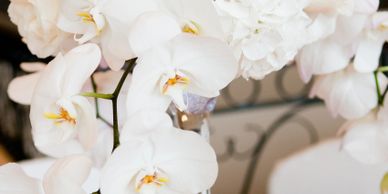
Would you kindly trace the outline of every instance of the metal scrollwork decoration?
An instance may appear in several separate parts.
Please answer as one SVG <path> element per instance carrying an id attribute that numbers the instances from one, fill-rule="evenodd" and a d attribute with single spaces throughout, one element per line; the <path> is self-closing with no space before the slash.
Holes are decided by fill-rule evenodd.
<path id="1" fill-rule="evenodd" d="M 280 130 L 282 126 L 286 124 L 286 123 L 295 122 L 302 126 L 304 130 L 308 133 L 311 145 L 312 144 L 318 141 L 318 135 L 316 130 L 313 124 L 305 118 L 297 114 L 306 109 L 316 102 L 307 100 L 307 101 L 303 101 L 297 104 L 287 112 L 270 125 L 270 127 L 265 131 L 257 142 L 250 156 L 250 161 L 247 169 L 245 175 L 242 188 L 240 194 L 248 194 L 251 188 L 253 181 L 254 175 L 256 171 L 259 164 L 259 161 L 264 150 L 269 140 Z"/>
<path id="2" fill-rule="evenodd" d="M 307 118 L 299 114 L 302 112 L 321 102 L 317 100 L 307 98 L 311 85 L 312 84 L 307 84 L 301 83 L 300 90 L 289 92 L 285 82 L 286 74 L 295 69 L 295 65 L 290 65 L 276 73 L 272 84 L 268 83 L 264 85 L 268 88 L 271 84 L 275 88 L 278 101 L 262 102 L 258 101 L 261 97 L 263 89 L 263 81 L 250 81 L 251 87 L 246 89 L 250 89 L 249 96 L 245 98 L 245 101 L 241 102 L 235 98 L 232 94 L 236 94 L 231 90 L 234 88 L 227 87 L 223 92 L 221 97 L 229 107 L 218 109 L 216 110 L 216 114 L 219 112 L 230 112 L 239 111 L 246 109 L 265 107 L 270 107 L 276 105 L 292 105 L 290 109 L 281 115 L 266 129 L 258 124 L 247 123 L 243 132 L 254 135 L 256 139 L 254 146 L 244 151 L 240 151 L 237 149 L 238 143 L 235 136 L 229 137 L 225 140 L 226 150 L 222 153 L 218 153 L 218 162 L 225 162 L 232 159 L 240 161 L 249 160 L 249 163 L 244 176 L 242 187 L 239 194 L 249 194 L 253 184 L 254 176 L 260 163 L 261 156 L 269 141 L 287 124 L 293 123 L 299 125 L 307 133 L 310 143 L 312 144 L 318 141 L 319 137 L 318 136 L 317 130 L 312 122 Z M 217 135 L 213 130 L 211 135 Z"/>

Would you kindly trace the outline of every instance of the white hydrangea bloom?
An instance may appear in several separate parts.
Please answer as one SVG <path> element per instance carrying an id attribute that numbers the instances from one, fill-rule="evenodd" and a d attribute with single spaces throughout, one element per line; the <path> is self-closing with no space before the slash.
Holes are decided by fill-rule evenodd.
<path id="1" fill-rule="evenodd" d="M 242 75 L 246 78 L 262 79 L 267 75 L 272 72 L 280 69 L 293 59 L 299 49 L 308 41 L 306 35 L 308 26 L 313 22 L 304 12 L 304 8 L 308 6 L 308 1 L 302 0 L 262 0 L 258 1 L 250 0 L 235 1 L 217 0 L 215 4 L 224 20 L 224 25 L 231 47 L 234 48 L 236 57 L 240 59 L 241 70 Z"/>
<path id="2" fill-rule="evenodd" d="M 56 25 L 59 12 L 59 8 L 60 0 L 11 0 L 11 2 L 8 11 L 11 21 L 17 25 L 19 34 L 22 36 L 23 40 L 27 45 L 31 52 L 39 57 L 44 58 L 53 55 L 55 55 L 63 49 L 61 48 L 67 48 L 65 44 L 71 44 L 68 33 L 61 31 Z"/>

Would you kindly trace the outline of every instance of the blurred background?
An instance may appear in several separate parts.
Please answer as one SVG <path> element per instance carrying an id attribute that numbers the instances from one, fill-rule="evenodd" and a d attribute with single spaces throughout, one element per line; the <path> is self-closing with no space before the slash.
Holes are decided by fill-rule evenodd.
<path id="1" fill-rule="evenodd" d="M 220 164 L 220 173 L 218 181 L 213 189 L 214 194 L 263 194 L 270 193 L 270 188 L 271 175 L 278 163 L 294 153 L 298 153 L 307 148 L 330 139 L 335 141 L 336 134 L 343 121 L 332 117 L 322 103 L 318 100 L 307 98 L 310 85 L 303 84 L 298 76 L 295 66 L 291 65 L 277 73 L 271 75 L 262 81 L 249 81 L 241 79 L 236 81 L 223 91 L 222 95 L 218 100 L 217 110 L 211 116 L 209 120 L 211 132 L 211 141 L 217 152 Z M 31 138 L 28 116 L 29 107 L 16 104 L 9 100 L 7 93 L 7 85 L 14 77 L 25 74 L 19 67 L 20 62 L 34 61 L 38 60 L 35 56 L 31 55 L 26 46 L 22 43 L 15 26 L 10 22 L 7 14 L 8 0 L 0 0 L 0 135 L 0 164 L 11 161 L 20 161 L 38 157 L 42 157 L 34 148 Z M 381 8 L 388 7 L 388 0 L 382 0 Z M 382 58 L 383 63 L 387 62 L 384 54 Z M 384 52 L 388 55 L 388 49 Z"/>

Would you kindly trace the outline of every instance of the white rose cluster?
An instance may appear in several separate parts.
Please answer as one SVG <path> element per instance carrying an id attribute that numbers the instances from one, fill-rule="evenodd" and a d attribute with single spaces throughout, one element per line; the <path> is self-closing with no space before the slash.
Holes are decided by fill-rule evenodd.
<path id="1" fill-rule="evenodd" d="M 141 0 L 11 0 L 9 14 L 32 53 L 42 58 L 50 56 L 55 58 L 47 64 L 37 63 L 22 63 L 21 68 L 31 74 L 15 78 L 9 85 L 8 94 L 14 101 L 31 106 L 30 116 L 34 143 L 37 149 L 48 156 L 58 159 L 41 180 L 27 176 L 17 164 L 8 164 L 0 167 L 0 194 L 94 194 L 197 194 L 211 188 L 217 178 L 218 166 L 215 152 L 206 139 L 194 132 L 183 130 L 173 122 L 168 112 L 172 107 L 191 115 L 190 110 L 203 110 L 197 107 L 194 98 L 213 99 L 219 95 L 221 90 L 238 77 L 260 79 L 296 60 L 302 79 L 308 82 L 314 74 L 317 78 L 312 93 L 324 99 L 332 113 L 350 119 L 358 119 L 371 114 L 366 121 L 356 121 L 348 127 L 348 136 L 344 142 L 344 149 L 357 152 L 356 157 L 370 149 L 380 149 L 369 155 L 386 153 L 385 144 L 380 147 L 374 140 L 383 130 L 386 123 L 383 118 L 385 108 L 377 108 L 383 101 L 382 92 L 375 92 L 386 88 L 388 81 L 382 74 L 373 72 L 379 69 L 378 62 L 383 43 L 388 39 L 388 13 L 375 13 L 379 2 L 372 0 Z M 98 170 L 99 188 L 93 191 L 85 191 L 82 186 L 89 176 L 92 168 Z M 373 127 L 362 136 L 358 123 L 372 123 Z M 383 157 L 374 156 L 369 161 L 374 161 Z"/>

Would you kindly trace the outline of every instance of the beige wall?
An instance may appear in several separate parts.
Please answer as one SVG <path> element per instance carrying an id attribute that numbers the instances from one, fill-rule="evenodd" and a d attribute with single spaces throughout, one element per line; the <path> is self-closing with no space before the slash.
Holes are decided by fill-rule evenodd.
<path id="1" fill-rule="evenodd" d="M 265 194 L 269 176 L 276 162 L 285 157 L 310 145 L 309 137 L 301 124 L 297 123 L 300 121 L 316 128 L 320 140 L 336 136 L 337 129 L 341 126 L 342 120 L 333 118 L 321 102 L 308 107 L 301 112 L 296 118 L 286 123 L 272 138 L 269 142 L 264 151 L 258 168 L 256 172 L 253 187 L 250 194 Z M 213 114 L 210 118 L 210 124 L 212 132 L 211 141 L 217 152 L 220 155 L 225 152 L 228 139 L 233 138 L 236 143 L 236 150 L 243 152 L 248 150 L 252 150 L 257 139 L 256 133 L 251 130 L 247 132 L 247 129 L 260 130 L 266 130 L 277 119 L 287 112 L 291 110 L 294 104 L 290 103 L 286 103 L 275 106 L 269 106 L 259 107 L 247 110 L 234 111 L 220 114 Z M 213 190 L 213 194 L 239 194 L 247 167 L 249 159 L 231 158 L 220 162 L 220 171 L 218 180 Z M 257 99 L 258 104 L 269 101 L 280 101 L 279 95 L 276 90 L 275 77 L 280 75 L 274 74 L 262 81 L 262 90 L 260 95 Z M 304 85 L 300 80 L 294 67 L 291 67 L 287 72 L 280 76 L 284 76 L 286 90 L 296 95 Z M 232 86 L 232 93 L 238 100 L 239 98 L 242 103 L 251 90 L 252 83 L 245 80 L 238 80 Z M 222 96 L 219 100 L 218 108 L 227 108 Z"/>

